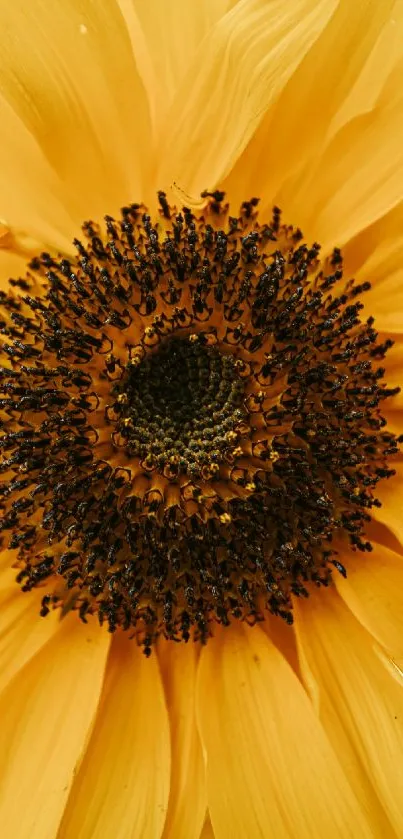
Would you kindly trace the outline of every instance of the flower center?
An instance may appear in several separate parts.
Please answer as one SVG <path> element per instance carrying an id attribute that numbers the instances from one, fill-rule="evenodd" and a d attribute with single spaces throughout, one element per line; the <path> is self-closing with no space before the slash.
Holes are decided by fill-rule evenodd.
<path id="1" fill-rule="evenodd" d="M 15 560 L 23 591 L 44 587 L 41 615 L 56 607 L 77 610 L 84 621 L 93 613 L 113 631 L 119 625 L 131 631 L 148 654 L 159 633 L 176 640 L 207 639 L 215 622 L 263 620 L 268 610 L 292 623 L 293 597 L 308 596 L 307 583 L 329 586 L 335 568 L 345 574 L 337 549 L 343 542 L 362 552 L 372 549 L 365 535 L 378 481 L 394 474 L 387 461 L 402 441 L 386 430 L 380 403 L 397 391 L 386 388 L 381 362 L 392 342 L 379 343 L 372 318 L 361 321 L 359 296 L 370 287 L 343 280 L 341 253 L 337 250 L 321 264 L 318 245 L 303 245 L 301 233 L 281 224 L 277 208 L 269 225 L 257 222 L 256 199 L 244 203 L 237 217 L 230 216 L 221 193 L 214 193 L 200 217 L 186 208 L 174 213 L 160 192 L 160 216 L 155 224 L 139 204 L 123 208 L 120 223 L 106 217 L 106 235 L 91 221 L 84 225 L 85 244 L 77 240 L 75 260 L 42 255 L 33 261 L 26 279 L 11 280 L 12 290 L 1 295 L 3 340 L 0 372 L 2 532 Z"/>
<path id="2" fill-rule="evenodd" d="M 167 478 L 174 478 L 181 472 L 193 478 L 210 478 L 218 469 L 226 454 L 233 449 L 238 436 L 236 429 L 246 412 L 241 409 L 244 386 L 237 372 L 236 361 L 232 355 L 220 352 L 215 345 L 208 345 L 208 338 L 201 332 L 185 338 L 171 338 L 141 360 L 132 361 L 114 390 L 117 397 L 112 409 L 117 417 L 115 443 L 121 437 L 128 454 L 140 458 L 143 467 L 147 470 L 160 469 Z"/>

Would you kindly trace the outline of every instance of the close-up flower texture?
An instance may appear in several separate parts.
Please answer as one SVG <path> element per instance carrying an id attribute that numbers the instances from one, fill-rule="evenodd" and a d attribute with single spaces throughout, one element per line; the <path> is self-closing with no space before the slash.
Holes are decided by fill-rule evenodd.
<path id="1" fill-rule="evenodd" d="M 403 0 L 58 0 L 0 0 L 0 602 L 0 824 L 3 837 L 24 839 L 403 839 L 403 804 L 403 332 Z"/>

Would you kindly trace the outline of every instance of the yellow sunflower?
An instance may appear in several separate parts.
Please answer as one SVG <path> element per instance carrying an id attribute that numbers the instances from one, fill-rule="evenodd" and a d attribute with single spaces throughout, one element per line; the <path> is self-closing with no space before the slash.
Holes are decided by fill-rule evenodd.
<path id="1" fill-rule="evenodd" d="M 0 825 L 10 839 L 370 839 L 399 839 L 403 834 L 403 549 L 399 442 L 401 430 L 403 155 L 403 0 L 216 0 L 159 2 L 147 0 L 3 0 L 0 43 L 1 219 L 0 497 L 2 550 L 0 561 Z"/>

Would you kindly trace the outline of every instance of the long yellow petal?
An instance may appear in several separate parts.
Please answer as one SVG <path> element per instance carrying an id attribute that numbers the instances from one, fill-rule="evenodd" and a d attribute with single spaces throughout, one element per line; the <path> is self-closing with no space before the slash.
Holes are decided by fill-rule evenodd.
<path id="1" fill-rule="evenodd" d="M 21 0 L 16 0 L 3 8 L 0 50 L 1 75 L 0 88 L 4 96 L 28 129 L 57 175 L 59 196 L 77 224 L 89 217 L 101 218 L 106 211 L 115 212 L 122 203 L 141 198 L 143 193 L 143 178 L 148 176 L 150 140 L 147 100 L 135 63 L 125 23 L 115 0 L 94 3 L 89 0 L 68 0 L 58 5 L 57 14 L 47 0 L 33 0 L 28 4 Z M 4 201 L 3 215 L 7 215 L 7 204 L 14 185 L 10 177 L 9 188 L 2 197 Z M 32 173 L 20 156 L 18 162 L 28 184 Z"/>
<path id="2" fill-rule="evenodd" d="M 169 112 L 161 135 L 160 164 L 156 180 L 168 188 L 174 183 L 195 202 L 203 189 L 214 187 L 224 178 L 249 141 L 270 105 L 275 102 L 284 86 L 327 21 L 335 6 L 334 0 L 296 0 L 292 3 L 285 3 L 281 0 L 242 0 L 226 15 L 220 19 L 190 65 Z"/>
<path id="3" fill-rule="evenodd" d="M 71 217 L 62 203 L 58 179 L 50 164 L 46 159 L 42 150 L 25 124 L 2 95 L 0 82 L 0 120 L 2 141 L 1 146 L 0 189 L 0 213 L 2 221 L 2 243 L 5 248 L 9 237 L 5 231 L 9 225 L 30 235 L 47 247 L 48 243 L 65 250 L 70 248 L 69 230 L 74 228 Z"/>
<path id="4" fill-rule="evenodd" d="M 161 640 L 158 650 L 170 723 L 172 756 L 171 782 L 168 810 L 162 839 L 198 839 L 205 816 L 207 801 L 204 763 L 200 739 L 196 724 L 195 709 L 195 694 L 198 651 L 196 644 L 175 644 Z"/>
<path id="5" fill-rule="evenodd" d="M 363 300 L 368 316 L 370 312 L 376 317 L 376 327 L 380 330 L 386 332 L 403 332 L 403 268 L 390 273 L 384 280 L 372 279 L 370 270 L 367 273 L 367 277 L 374 283 L 372 288 Z"/>
<path id="6" fill-rule="evenodd" d="M 168 720 L 156 654 L 148 661 L 134 641 L 122 633 L 114 635 L 108 661 L 105 683 L 91 737 L 75 778 L 57 839 L 79 838 L 87 839 L 160 839 L 165 819 L 169 791 L 170 753 Z"/>
<path id="7" fill-rule="evenodd" d="M 230 174 L 224 186 L 237 203 L 246 196 L 258 195 L 262 198 L 261 207 L 264 212 L 270 211 L 281 185 L 300 167 L 309 167 L 323 150 L 333 123 L 371 54 L 379 36 L 387 26 L 394 0 L 380 3 L 376 0 L 340 0 L 322 32 L 318 33 L 309 50 L 286 84 L 275 106 L 268 111 L 250 143 Z M 287 216 L 287 221 L 303 226 L 307 207 L 288 204 L 282 207 Z M 377 67 L 380 84 L 385 78 L 385 63 Z M 309 194 L 305 197 L 309 203 Z"/>
<path id="8" fill-rule="evenodd" d="M 0 245 L 0 290 L 9 290 L 8 281 L 10 277 L 17 278 L 20 276 L 25 277 L 26 261 L 20 256 L 14 253 L 5 250 L 1 248 L 1 242 Z"/>
<path id="9" fill-rule="evenodd" d="M 299 667 L 298 652 L 294 627 L 288 625 L 282 620 L 271 614 L 268 613 L 261 625 L 261 629 L 268 635 L 270 639 L 276 646 L 298 676 L 299 676 Z"/>
<path id="10" fill-rule="evenodd" d="M 383 13 L 384 24 L 375 42 L 371 46 L 361 73 L 353 84 L 342 106 L 332 120 L 331 131 L 335 132 L 358 114 L 371 110 L 385 87 L 385 81 L 391 82 L 402 55 L 403 21 L 403 3 L 399 0 L 394 0 L 393 4 L 387 3 L 375 3 L 370 10 L 367 6 L 368 13 L 366 22 L 362 24 L 361 35 L 357 33 L 355 44 L 356 52 L 361 53 L 363 32 L 367 33 L 372 28 L 374 21 L 374 15 L 378 16 Z M 360 6 L 363 8 L 364 4 L 356 3 L 353 8 Z M 396 84 L 394 93 L 397 93 L 400 85 Z"/>
<path id="11" fill-rule="evenodd" d="M 360 280 L 373 279 L 382 279 L 395 272 L 399 266 L 397 259 L 402 247 L 403 227 L 403 199 L 398 204 L 351 239 L 343 246 L 344 267 L 350 276 L 357 276 Z"/>
<path id="12" fill-rule="evenodd" d="M 97 707 L 109 642 L 108 634 L 93 623 L 84 628 L 74 615 L 63 621 L 58 632 L 17 674 L 0 697 L 0 820 L 4 835 L 19 839 L 54 839 L 73 776 L 75 766 L 80 756 Z M 26 633 L 30 632 L 30 624 L 26 623 Z"/>
<path id="13" fill-rule="evenodd" d="M 213 830 L 210 819 L 209 817 L 204 823 L 202 831 L 201 831 L 199 839 L 215 839 L 214 833 Z"/>
<path id="14" fill-rule="evenodd" d="M 370 281 L 371 289 L 361 298 L 364 305 L 364 316 L 375 315 L 377 329 L 383 331 L 401 333 L 403 329 L 402 263 L 403 235 L 403 204 L 401 200 L 398 205 L 347 243 L 343 251 L 346 274 L 355 276 L 358 282 Z M 393 353 L 389 353 L 387 359 L 388 370 L 393 362 Z M 399 360 L 401 369 L 401 354 Z"/>
<path id="15" fill-rule="evenodd" d="M 307 697 L 298 679 L 283 657 L 258 626 L 252 629 L 239 624 L 217 632 L 201 655 L 198 689 L 198 720 L 206 754 L 209 810 L 216 839 L 266 839 L 315 838 L 349 836 L 353 824 L 355 837 L 368 837 L 371 831 Z"/>
<path id="16" fill-rule="evenodd" d="M 235 0 L 205 0 L 201 3 L 190 3 L 186 0 L 175 0 L 175 2 L 148 2 L 148 0 L 117 0 L 125 18 L 138 66 L 146 88 L 153 114 L 154 130 L 158 132 L 161 122 L 204 39 L 209 37 L 211 28 L 226 12 L 233 4 Z"/>
<path id="17" fill-rule="evenodd" d="M 403 95 L 399 100 L 392 103 L 383 103 L 370 112 L 357 116 L 339 131 L 314 166 L 303 165 L 297 175 L 292 176 L 276 196 L 276 201 L 284 210 L 288 218 L 297 219 L 305 234 L 320 241 L 326 254 L 335 246 L 341 246 L 360 231 L 382 216 L 401 201 L 403 174 L 403 149 L 400 139 L 403 122 Z"/>
<path id="18" fill-rule="evenodd" d="M 377 640 L 387 648 L 394 658 L 403 658 L 403 557 L 384 546 L 374 543 L 371 554 L 363 554 L 350 552 L 343 555 L 342 559 L 347 571 L 347 579 L 335 574 L 335 581 L 338 592 L 359 621 L 366 627 Z"/>
<path id="19" fill-rule="evenodd" d="M 29 593 L 22 593 L 19 586 L 15 581 L 16 572 L 11 572 L 7 569 L 0 572 L 0 692 L 6 687 L 15 675 L 53 636 L 58 631 L 60 615 L 57 611 L 51 611 L 45 619 L 40 616 L 41 600 L 43 596 L 43 590 L 39 589 Z"/>
<path id="20" fill-rule="evenodd" d="M 374 518 L 388 527 L 398 540 L 403 548 L 402 494 L 403 488 L 403 469 L 402 456 L 398 455 L 391 464 L 397 470 L 397 475 L 387 480 L 384 480 L 377 485 L 376 494 L 382 505 L 379 509 L 375 508 L 372 512 Z"/>
<path id="21" fill-rule="evenodd" d="M 403 774 L 401 770 L 403 755 L 403 679 L 397 680 L 397 670 L 390 665 L 390 670 L 385 666 L 387 662 L 376 642 L 354 617 L 334 588 L 314 592 L 306 602 L 296 602 L 296 629 L 300 644 L 301 664 L 309 690 L 313 689 L 320 717 L 335 750 L 353 779 L 358 775 L 357 762 L 362 768 L 371 786 L 370 799 L 366 801 L 368 809 L 372 805 L 371 823 L 376 824 L 373 813 L 378 797 L 398 837 L 403 834 L 403 815 L 401 804 L 403 797 Z M 378 821 L 376 836 L 390 836 L 390 828 Z M 364 792 L 357 782 L 355 786 L 357 793 Z"/>

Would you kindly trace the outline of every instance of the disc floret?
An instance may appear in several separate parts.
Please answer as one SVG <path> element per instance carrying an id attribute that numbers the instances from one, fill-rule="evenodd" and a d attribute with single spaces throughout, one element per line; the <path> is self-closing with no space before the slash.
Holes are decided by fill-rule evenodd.
<path id="1" fill-rule="evenodd" d="M 259 224 L 256 198 L 244 203 L 237 218 L 230 215 L 221 193 L 214 193 L 200 216 L 185 208 L 177 214 L 160 192 L 160 217 L 155 224 L 142 206 L 124 207 L 119 223 L 107 216 L 105 234 L 92 222 L 85 223 L 75 259 L 43 254 L 32 262 L 27 278 L 13 280 L 13 291 L 2 295 L 1 438 L 3 540 L 14 552 L 22 589 L 43 586 L 42 615 L 54 606 L 77 610 L 84 621 L 92 612 L 113 631 L 119 625 L 133 632 L 147 653 L 160 632 L 171 639 L 207 638 L 215 621 L 227 624 L 233 619 L 260 620 L 268 610 L 292 622 L 292 596 L 307 596 L 307 582 L 329 586 L 334 568 L 345 573 L 337 551 L 342 541 L 363 552 L 372 548 L 365 536 L 378 481 L 394 474 L 386 460 L 397 451 L 399 439 L 386 430 L 380 404 L 397 391 L 385 387 L 381 363 L 392 341 L 379 342 L 372 317 L 362 321 L 360 297 L 370 286 L 343 280 L 340 251 L 321 264 L 319 245 L 304 245 L 300 231 L 281 225 L 277 207 L 270 224 Z"/>

